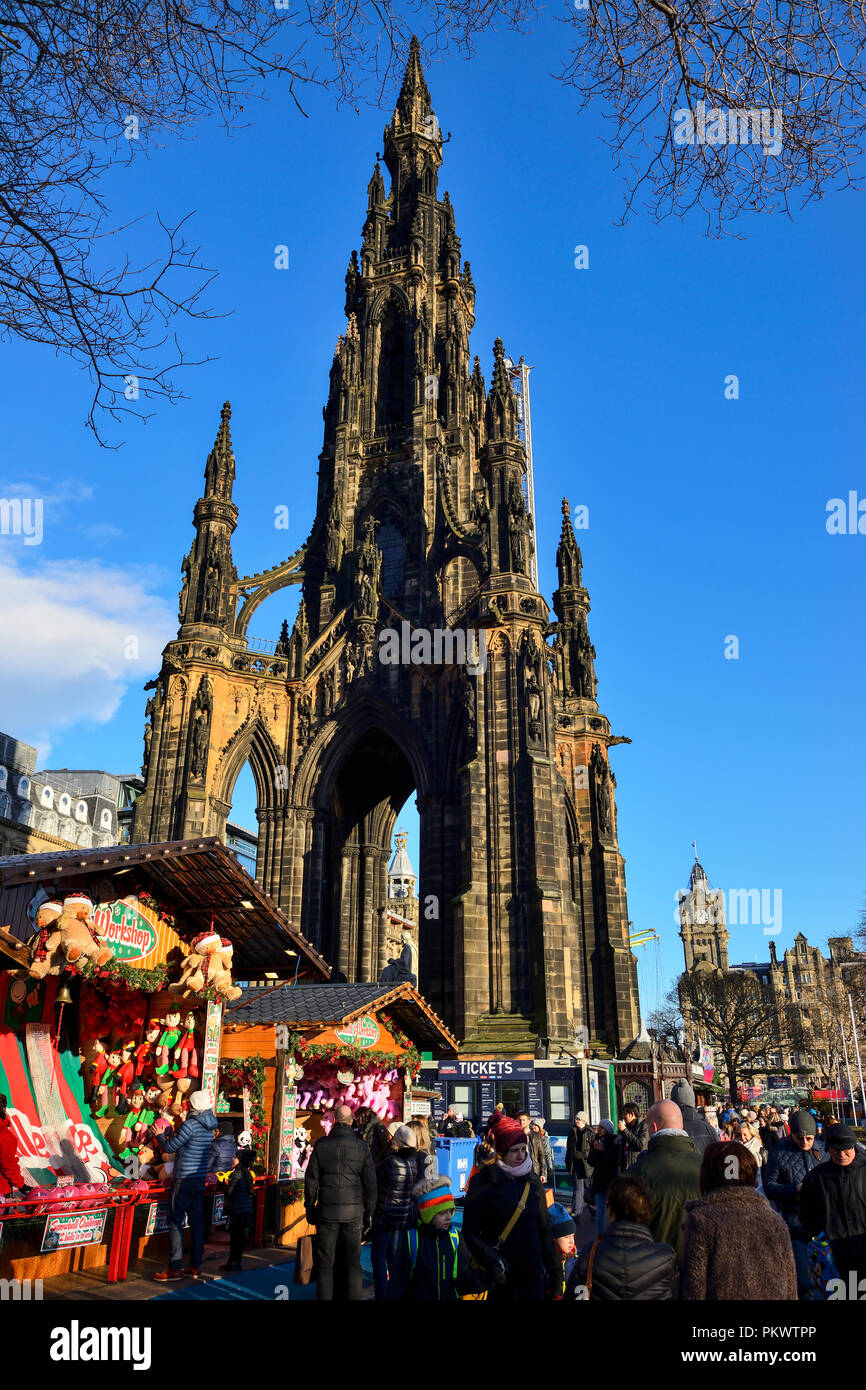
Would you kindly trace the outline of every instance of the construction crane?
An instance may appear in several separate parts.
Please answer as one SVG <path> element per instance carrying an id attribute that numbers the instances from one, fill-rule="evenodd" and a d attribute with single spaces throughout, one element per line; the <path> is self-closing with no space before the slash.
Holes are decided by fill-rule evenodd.
<path id="1" fill-rule="evenodd" d="M 656 941 L 660 940 L 659 934 L 653 930 L 647 930 L 630 935 L 629 940 L 630 947 L 643 946 L 654 940 Z"/>
<path id="2" fill-rule="evenodd" d="M 516 365 L 510 357 L 505 357 L 505 364 L 517 402 L 518 436 L 524 446 L 526 458 L 526 474 L 524 480 L 524 497 L 531 522 L 532 538 L 532 553 L 530 563 L 530 571 L 533 584 L 537 588 L 538 584 L 537 567 L 537 543 L 534 494 L 529 373 L 532 369 L 522 355 Z"/>

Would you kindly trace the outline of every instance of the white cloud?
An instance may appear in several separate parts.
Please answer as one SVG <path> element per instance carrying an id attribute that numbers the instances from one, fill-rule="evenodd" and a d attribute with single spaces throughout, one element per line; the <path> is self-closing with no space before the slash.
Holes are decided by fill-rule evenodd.
<path id="1" fill-rule="evenodd" d="M 143 566 L 119 568 L 91 560 L 34 562 L 0 544 L 0 729 L 39 747 L 44 757 L 56 735 L 81 721 L 106 722 L 114 715 L 127 688 L 153 675 L 160 666 L 162 648 L 178 629 L 173 605 L 147 590 L 158 580 L 156 572 Z"/>

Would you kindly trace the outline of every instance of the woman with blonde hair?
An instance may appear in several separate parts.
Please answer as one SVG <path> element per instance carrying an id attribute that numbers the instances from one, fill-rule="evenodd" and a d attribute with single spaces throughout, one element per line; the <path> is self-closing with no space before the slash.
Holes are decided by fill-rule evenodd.
<path id="1" fill-rule="evenodd" d="M 416 1116 L 408 1121 L 408 1128 L 412 1130 L 416 1137 L 416 1145 L 419 1155 L 423 1155 L 423 1181 L 433 1178 L 438 1177 L 438 1163 L 433 1140 L 430 1134 L 429 1128 L 424 1119 Z"/>

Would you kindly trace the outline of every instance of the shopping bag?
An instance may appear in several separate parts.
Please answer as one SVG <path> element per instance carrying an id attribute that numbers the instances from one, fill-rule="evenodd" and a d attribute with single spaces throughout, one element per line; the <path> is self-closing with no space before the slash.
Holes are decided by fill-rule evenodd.
<path id="1" fill-rule="evenodd" d="M 296 1251 L 294 1270 L 294 1284 L 305 1285 L 316 1281 L 315 1268 L 313 1237 L 309 1235 L 304 1235 L 299 1238 Z"/>

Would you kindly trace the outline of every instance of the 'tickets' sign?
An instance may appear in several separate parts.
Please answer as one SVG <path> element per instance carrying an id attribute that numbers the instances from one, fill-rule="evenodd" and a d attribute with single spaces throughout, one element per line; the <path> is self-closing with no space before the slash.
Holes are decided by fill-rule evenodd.
<path id="1" fill-rule="evenodd" d="M 43 1253 L 75 1247 L 101 1244 L 106 1221 L 107 1211 L 103 1209 L 95 1212 L 86 1212 L 49 1216 L 46 1221 L 41 1248 Z"/>
<path id="2" fill-rule="evenodd" d="M 365 1015 L 363 1017 L 336 1031 L 337 1038 L 348 1045 L 356 1046 L 360 1048 L 372 1048 L 379 1041 L 380 1035 L 379 1025 L 373 1017 Z"/>

